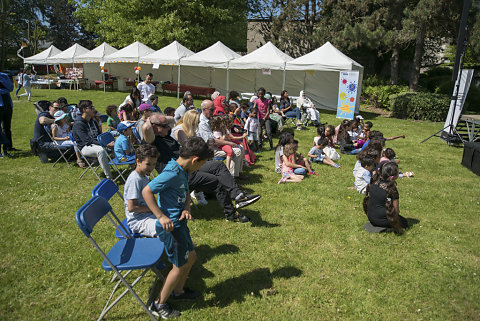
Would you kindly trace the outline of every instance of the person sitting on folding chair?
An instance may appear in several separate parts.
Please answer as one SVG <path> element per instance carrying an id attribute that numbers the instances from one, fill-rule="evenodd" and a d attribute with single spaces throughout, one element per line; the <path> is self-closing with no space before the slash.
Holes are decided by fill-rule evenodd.
<path id="1" fill-rule="evenodd" d="M 82 155 L 88 157 L 93 157 L 97 158 L 100 165 L 108 179 L 113 179 L 110 169 L 109 160 L 106 152 L 102 146 L 97 142 L 97 137 L 101 132 L 98 123 L 94 120 L 95 110 L 91 100 L 80 100 L 78 107 L 81 113 L 81 117 L 76 119 L 72 131 L 75 140 Z M 113 148 L 114 146 L 114 142 L 112 142 L 106 147 Z"/>
<path id="2" fill-rule="evenodd" d="M 133 148 L 133 143 L 134 139 L 133 135 L 132 128 L 135 124 L 130 122 L 124 121 L 117 126 L 117 131 L 121 134 L 117 138 L 115 142 L 114 148 L 115 156 L 119 162 L 125 162 L 136 159 Z"/>
<path id="3" fill-rule="evenodd" d="M 308 122 L 312 122 L 313 126 L 318 126 L 320 123 L 320 114 L 313 103 L 310 99 L 311 98 L 306 97 L 305 93 L 302 89 L 300 92 L 299 98 L 297 100 L 297 107 L 302 110 L 306 112 L 308 116 L 306 121 L 303 125 L 308 125 Z"/>
<path id="4" fill-rule="evenodd" d="M 34 136 L 31 142 L 33 150 L 33 145 L 37 145 L 35 152 L 37 152 L 41 162 L 43 163 L 47 163 L 49 158 L 54 158 L 54 155 L 58 154 L 55 144 L 51 139 L 49 134 L 45 130 L 45 125 L 49 125 L 53 124 L 55 120 L 54 115 L 56 111 L 60 111 L 62 109 L 58 106 L 48 102 L 49 107 L 48 111 L 40 112 L 35 122 L 34 129 Z M 62 148 L 68 149 L 71 146 L 63 146 Z"/>
<path id="5" fill-rule="evenodd" d="M 68 118 L 66 113 L 61 110 L 57 110 L 54 115 L 55 120 L 51 127 L 52 135 L 53 140 L 55 140 L 59 146 L 70 147 L 74 145 L 73 141 L 71 141 L 68 133 L 70 132 L 70 127 L 68 123 Z M 75 151 L 77 159 L 77 163 L 79 167 L 84 168 L 86 166 L 81 157 L 80 153 L 76 149 Z"/>

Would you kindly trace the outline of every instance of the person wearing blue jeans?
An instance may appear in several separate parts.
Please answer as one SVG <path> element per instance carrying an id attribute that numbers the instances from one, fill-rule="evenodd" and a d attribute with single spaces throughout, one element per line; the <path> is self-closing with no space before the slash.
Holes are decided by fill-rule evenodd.
<path id="1" fill-rule="evenodd" d="M 296 125 L 297 123 L 297 130 L 301 130 L 301 112 L 299 108 L 298 107 L 294 107 L 289 98 L 288 93 L 285 89 L 281 93 L 280 104 L 280 108 L 282 115 L 288 118 L 293 118 L 294 116 L 297 120 Z"/>
<path id="2" fill-rule="evenodd" d="M 11 122 L 13 113 L 13 105 L 12 101 L 10 97 L 10 93 L 13 89 L 13 85 L 8 75 L 4 73 L 0 73 L 0 139 L 0 158 L 6 156 L 11 156 L 8 151 L 12 150 Z M 1 153 L 1 145 L 3 145 L 3 153 Z"/>

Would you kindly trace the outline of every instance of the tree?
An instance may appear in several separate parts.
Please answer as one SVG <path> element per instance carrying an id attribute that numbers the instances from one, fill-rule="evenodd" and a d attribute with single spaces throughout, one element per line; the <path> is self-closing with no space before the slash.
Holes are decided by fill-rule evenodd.
<path id="1" fill-rule="evenodd" d="M 0 69 L 5 69 L 10 58 L 13 58 L 13 60 L 18 61 L 16 57 L 16 51 L 23 42 L 28 42 L 29 38 L 28 26 L 30 22 L 36 20 L 36 11 L 38 7 L 37 2 L 32 0 L 0 0 Z"/>
<path id="2" fill-rule="evenodd" d="M 65 50 L 80 39 L 79 26 L 78 21 L 73 16 L 74 8 L 69 4 L 68 0 L 58 0 L 52 1 L 45 8 L 45 19 L 48 24 L 48 38 L 54 46 L 61 50 Z"/>
<path id="3" fill-rule="evenodd" d="M 265 0 L 261 1 L 249 1 L 250 18 L 258 19 L 260 23 L 260 29 L 265 41 L 270 41 L 280 49 L 291 56 L 296 57 L 303 55 L 315 49 L 320 45 L 314 34 L 318 21 L 318 12 L 321 1 L 313 0 Z"/>
<path id="4" fill-rule="evenodd" d="M 246 2 L 241 0 L 165 0 L 152 2 L 148 1 L 132 0 L 76 0 L 75 5 L 75 16 L 79 18 L 82 26 L 88 31 L 98 36 L 98 42 L 105 41 L 117 47 L 123 47 L 135 41 L 140 41 L 151 47 L 159 48 L 176 40 L 193 50 L 203 49 L 219 40 L 234 50 L 244 50 L 246 46 Z"/>

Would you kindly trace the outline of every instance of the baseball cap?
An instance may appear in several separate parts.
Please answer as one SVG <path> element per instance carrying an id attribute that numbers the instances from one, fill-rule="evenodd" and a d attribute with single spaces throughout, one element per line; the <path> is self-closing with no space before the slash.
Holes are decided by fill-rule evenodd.
<path id="1" fill-rule="evenodd" d="M 124 121 L 120 122 L 117 126 L 117 130 L 118 132 L 122 132 L 127 129 L 135 125 L 135 123 Z"/>
<path id="2" fill-rule="evenodd" d="M 60 110 L 60 111 L 55 112 L 54 116 L 55 120 L 55 122 L 64 118 L 68 115 L 67 114 Z"/>
<path id="3" fill-rule="evenodd" d="M 144 111 L 148 110 L 155 111 L 156 109 L 151 105 L 147 103 L 143 103 L 138 107 L 139 111 Z"/>

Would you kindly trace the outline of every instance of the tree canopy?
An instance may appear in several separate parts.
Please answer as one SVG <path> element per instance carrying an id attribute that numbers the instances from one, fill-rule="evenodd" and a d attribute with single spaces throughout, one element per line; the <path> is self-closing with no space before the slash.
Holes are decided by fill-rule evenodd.
<path id="1" fill-rule="evenodd" d="M 196 51 L 207 47 L 220 39 L 233 50 L 244 51 L 246 47 L 246 21 L 247 5 L 245 1 L 239 0 L 164 0 L 160 1 L 122 0 L 76 0 L 75 5 L 76 10 L 75 16 L 79 18 L 86 30 L 98 36 L 98 42 L 105 41 L 114 46 L 123 47 L 135 41 L 139 41 L 147 45 L 158 49 L 176 40 L 180 42 L 190 49 Z"/>

